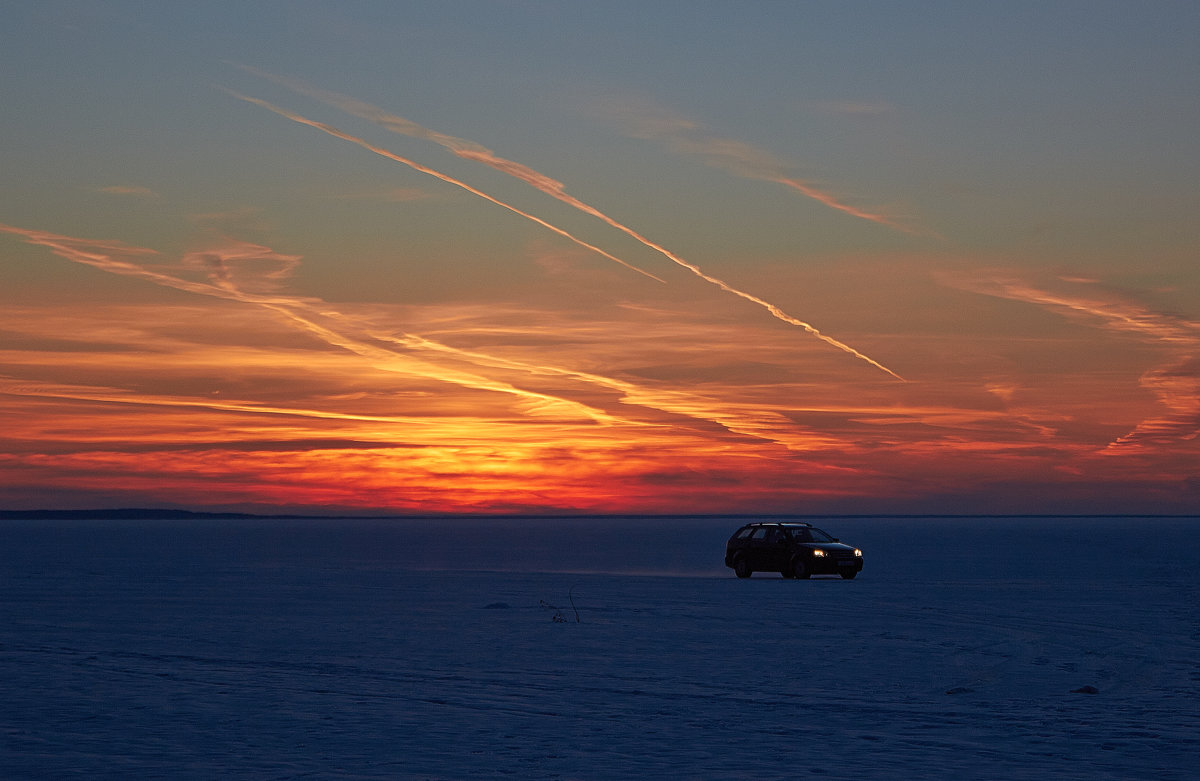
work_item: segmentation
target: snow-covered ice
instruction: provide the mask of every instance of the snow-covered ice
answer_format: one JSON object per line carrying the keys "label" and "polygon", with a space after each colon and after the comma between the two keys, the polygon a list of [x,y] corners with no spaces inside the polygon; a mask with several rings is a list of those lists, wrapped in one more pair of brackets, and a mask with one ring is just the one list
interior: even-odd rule
{"label": "snow-covered ice", "polygon": [[1199,519],[958,519],[842,518],[816,523],[866,552],[860,578],[792,581],[765,574],[738,581],[720,560],[735,519],[647,519],[0,521],[0,778],[521,779],[745,778],[766,779],[1193,779],[1200,761],[1200,527]]}

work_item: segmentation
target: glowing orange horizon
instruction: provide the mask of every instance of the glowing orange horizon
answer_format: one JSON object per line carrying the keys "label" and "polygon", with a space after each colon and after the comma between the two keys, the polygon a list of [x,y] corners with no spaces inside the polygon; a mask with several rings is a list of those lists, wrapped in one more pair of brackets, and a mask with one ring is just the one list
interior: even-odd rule
{"label": "glowing orange horizon", "polygon": [[[1194,450],[1195,388],[1190,363],[1165,364],[1142,381],[1162,412],[1109,402],[1101,392],[1088,408],[1070,385],[1057,398],[999,379],[971,388],[909,382],[903,400],[885,383],[868,390],[847,379],[814,385],[730,378],[694,384],[638,378],[634,372],[654,353],[670,355],[693,344],[715,365],[744,359],[782,368],[794,362],[795,345],[778,331],[742,325],[715,333],[699,314],[621,306],[619,325],[581,318],[574,333],[562,312],[546,322],[531,308],[438,308],[396,315],[407,329],[390,329],[383,311],[364,312],[282,290],[295,260],[261,245],[218,243],[171,262],[149,249],[6,227],[7,232],[79,264],[196,296],[194,303],[98,306],[87,310],[34,304],[0,312],[0,330],[49,347],[0,350],[0,389],[6,421],[0,464],[0,494],[10,505],[24,490],[111,493],[205,506],[357,507],[406,512],[514,512],[553,509],[576,512],[732,512],[748,506],[774,511],[794,511],[852,501],[859,495],[906,497],[995,481],[1049,479],[1061,488],[1134,479],[1167,490],[1181,479],[1179,453]],[[1191,326],[1117,301],[1102,307],[1094,296],[1087,317],[1170,350],[1184,349]],[[1065,292],[1046,297],[1012,285],[1007,290],[1045,306],[1084,312]],[[603,333],[604,355],[563,349],[564,340],[599,337]],[[541,338],[558,340],[553,364],[540,351]],[[506,343],[482,350],[476,340],[503,337]],[[414,332],[425,321],[438,340]],[[78,380],[54,379],[65,365]]]}

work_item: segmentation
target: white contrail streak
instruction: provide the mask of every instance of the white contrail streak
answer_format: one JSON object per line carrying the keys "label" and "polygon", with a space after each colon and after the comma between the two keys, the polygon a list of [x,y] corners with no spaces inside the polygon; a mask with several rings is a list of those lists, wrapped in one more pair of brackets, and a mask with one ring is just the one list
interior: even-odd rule
{"label": "white contrail streak", "polygon": [[645,276],[665,284],[664,280],[625,261],[533,215],[523,211],[488,194],[462,181],[382,148],[325,123],[312,120],[263,100],[244,95],[232,90],[221,88],[236,98],[264,108],[293,121],[312,127],[333,136],[357,145],[367,150],[458,187],[536,223],[587,249],[599,254]]}
{"label": "white contrail streak", "polygon": [[[296,91],[335,106],[351,114],[371,121],[399,134],[431,140],[463,158],[477,161],[515,177],[546,194],[600,220],[667,258],[710,284],[762,307],[779,320],[801,328],[822,341],[860,359],[902,381],[902,377],[887,367],[846,344],[822,333],[813,325],[788,314],[772,303],[737,288],[709,274],[631,228],[566,192],[564,184],[520,163],[503,158],[478,143],[437,132],[359,100],[335,93],[310,87],[302,83],[243,66],[245,70],[280,83]],[[302,118],[259,100],[243,96],[231,91],[237,97],[258,104],[289,118],[313,126],[394,159],[398,158],[365,142],[316,122]],[[448,181],[452,180],[400,157],[399,161]],[[454,180],[456,184],[479,194],[475,189]],[[789,186],[796,186],[795,182],[788,180]]]}
{"label": "white contrail streak", "polygon": [[[782,166],[768,154],[741,142],[708,137],[696,138],[685,133],[696,129],[695,124],[674,118],[668,122],[642,121],[643,128],[636,136],[662,140],[674,151],[701,157],[708,164],[744,177],[781,184],[830,208],[913,235],[931,235],[929,231],[916,230],[882,214],[871,212],[846,204],[811,184],[786,175]],[[353,97],[315,87],[299,80],[277,75],[249,66],[231,63],[240,69],[379,125],[393,132],[434,141],[461,157],[479,161],[524,180],[533,186],[602,219],[607,219],[590,207],[565,194],[563,184],[522,164],[499,157],[491,150],[476,142],[438,132]]]}

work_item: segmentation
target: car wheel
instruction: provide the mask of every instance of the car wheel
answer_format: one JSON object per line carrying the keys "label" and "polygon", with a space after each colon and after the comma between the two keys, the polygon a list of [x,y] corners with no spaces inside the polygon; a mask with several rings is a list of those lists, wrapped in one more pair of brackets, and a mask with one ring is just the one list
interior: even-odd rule
{"label": "car wheel", "polygon": [[802,557],[797,556],[792,561],[790,565],[790,570],[789,574],[791,578],[806,579],[812,575]]}
{"label": "car wheel", "polygon": [[740,555],[735,558],[733,564],[735,573],[738,578],[749,578],[752,573],[748,562],[744,556]]}
{"label": "car wheel", "polygon": [[843,579],[854,579],[858,573],[855,571],[845,571],[840,574]]}

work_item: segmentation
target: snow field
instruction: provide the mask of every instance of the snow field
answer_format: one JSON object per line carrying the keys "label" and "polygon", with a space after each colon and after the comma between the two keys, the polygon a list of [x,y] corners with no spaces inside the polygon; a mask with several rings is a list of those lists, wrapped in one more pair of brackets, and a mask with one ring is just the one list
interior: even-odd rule
{"label": "snow field", "polygon": [[[569,527],[550,521],[456,523],[451,527],[406,522],[92,523],[8,523],[0,527],[0,778],[460,778],[1191,779],[1200,754],[1199,529],[1185,520],[950,520],[840,519],[818,524],[866,551],[866,570],[857,580],[788,581],[768,574],[740,582],[720,566],[720,549],[736,522],[708,519],[592,521]],[[1065,544],[1072,561],[1051,567]],[[674,541],[656,556],[653,540]]]}

